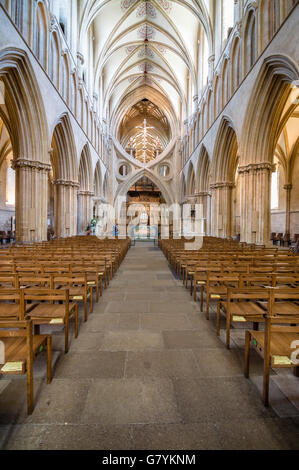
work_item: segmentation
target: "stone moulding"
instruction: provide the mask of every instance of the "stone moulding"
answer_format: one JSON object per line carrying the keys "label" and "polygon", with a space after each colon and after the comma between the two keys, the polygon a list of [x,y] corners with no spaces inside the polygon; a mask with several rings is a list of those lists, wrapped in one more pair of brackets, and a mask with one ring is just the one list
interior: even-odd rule
{"label": "stone moulding", "polygon": [[15,169],[20,168],[24,168],[33,169],[41,171],[51,171],[52,168],[50,164],[44,163],[39,161],[35,161],[26,159],[18,159],[12,161],[12,168]]}
{"label": "stone moulding", "polygon": [[217,182],[219,183],[214,183],[210,185],[210,189],[212,190],[217,189],[229,188],[233,188],[235,187],[235,183],[231,182]]}
{"label": "stone moulding", "polygon": [[94,192],[86,190],[80,190],[79,192],[78,190],[78,195],[82,195],[91,196],[93,197],[94,196]]}
{"label": "stone moulding", "polygon": [[252,163],[247,165],[241,166],[238,168],[238,172],[239,174],[252,172],[256,172],[265,170],[271,172],[275,171],[275,165],[269,162],[262,162],[258,163]]}
{"label": "stone moulding", "polygon": [[59,180],[54,180],[52,183],[55,185],[69,186],[74,187],[78,187],[79,189],[80,185],[79,182],[75,181],[66,180],[62,179],[57,179]]}

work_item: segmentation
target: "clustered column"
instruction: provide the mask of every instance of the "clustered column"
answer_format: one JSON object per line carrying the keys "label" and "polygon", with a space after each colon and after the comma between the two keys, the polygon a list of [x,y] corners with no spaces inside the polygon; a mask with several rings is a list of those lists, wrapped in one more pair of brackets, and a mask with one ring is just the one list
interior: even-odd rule
{"label": "clustered column", "polygon": [[290,210],[291,196],[292,184],[288,183],[290,184],[285,184],[283,188],[285,189],[286,193],[286,214],[285,229],[285,233],[288,235],[290,235]]}
{"label": "clustered column", "polygon": [[270,239],[270,199],[271,175],[275,168],[272,163],[266,162],[251,164],[240,166],[238,170],[240,177],[241,211],[240,232],[241,240],[249,243],[268,244]]}
{"label": "clustered column", "polygon": [[78,191],[78,234],[83,233],[85,233],[87,225],[89,224],[92,218],[93,212],[93,204],[92,197],[95,193],[85,190],[80,190],[82,191]]}
{"label": "clustered column", "polygon": [[231,182],[218,182],[210,185],[211,195],[212,193],[211,208],[211,234],[214,236],[226,238],[232,236],[232,190],[235,186],[235,184]]}
{"label": "clustered column", "polygon": [[204,229],[206,235],[210,235],[211,233],[211,193],[206,191],[201,191],[203,192],[199,192],[196,194],[197,198],[197,203],[202,204],[203,210],[203,216],[205,220]]}
{"label": "clustered column", "polygon": [[67,237],[71,236],[76,235],[77,231],[77,191],[79,186],[78,182],[59,179],[52,182],[55,186],[54,196],[55,216],[55,235],[58,237]]}
{"label": "clustered column", "polygon": [[29,241],[31,242],[47,240],[47,214],[48,192],[48,172],[52,169],[50,165],[42,162],[23,159],[18,159],[13,161],[12,166],[16,173],[16,241],[21,242]]}

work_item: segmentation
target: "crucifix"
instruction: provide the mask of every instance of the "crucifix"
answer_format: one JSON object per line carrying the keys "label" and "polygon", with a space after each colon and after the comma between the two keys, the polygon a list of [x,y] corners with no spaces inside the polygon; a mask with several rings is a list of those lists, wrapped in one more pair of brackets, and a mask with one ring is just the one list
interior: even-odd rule
{"label": "crucifix", "polygon": [[[147,134],[148,129],[154,129],[154,127],[147,126],[147,122],[146,119],[144,119],[143,124],[143,126],[136,126],[137,129],[142,129],[142,133],[139,134],[135,137],[142,135],[143,139],[143,148],[142,146],[143,154],[143,159],[144,165],[146,162],[146,152],[148,141],[147,139],[148,133]],[[150,133],[149,135],[151,136]]]}

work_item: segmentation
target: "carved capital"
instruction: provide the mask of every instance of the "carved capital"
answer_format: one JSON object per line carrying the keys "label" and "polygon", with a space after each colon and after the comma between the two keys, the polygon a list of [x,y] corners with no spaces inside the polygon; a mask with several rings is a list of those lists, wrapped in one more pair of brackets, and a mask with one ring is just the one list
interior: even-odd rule
{"label": "carved capital", "polygon": [[287,190],[291,190],[293,186],[292,185],[290,182],[289,184],[285,184],[283,187],[283,189]]}
{"label": "carved capital", "polygon": [[230,189],[235,187],[235,183],[231,182],[218,182],[216,183],[212,183],[210,186],[210,188],[211,190],[218,189],[230,188]]}
{"label": "carved capital", "polygon": [[93,192],[86,190],[80,190],[79,192],[78,190],[78,195],[87,196],[92,196],[90,197],[94,196],[94,192]]}
{"label": "carved capital", "polygon": [[210,193],[207,191],[203,191],[195,193],[195,196],[200,197],[205,197],[210,196]]}
{"label": "carved capital", "polygon": [[59,185],[69,187],[75,187],[79,188],[79,182],[75,181],[60,179],[56,180],[53,180],[53,184],[55,185]]}
{"label": "carved capital", "polygon": [[51,171],[52,168],[50,164],[44,163],[39,161],[35,161],[26,159],[16,159],[18,160],[13,160],[11,165],[13,169],[21,168],[34,169],[40,171]]}
{"label": "carved capital", "polygon": [[251,173],[261,171],[266,171],[271,172],[275,171],[275,165],[269,162],[262,162],[258,163],[254,163],[243,166],[239,166],[238,171],[239,174],[246,173]]}

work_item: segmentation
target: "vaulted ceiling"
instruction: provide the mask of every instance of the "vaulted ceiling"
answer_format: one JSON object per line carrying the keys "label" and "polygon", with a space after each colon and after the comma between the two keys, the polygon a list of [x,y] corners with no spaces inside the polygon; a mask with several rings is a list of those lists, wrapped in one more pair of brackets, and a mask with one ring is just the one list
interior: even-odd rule
{"label": "vaulted ceiling", "polygon": [[[81,20],[81,41],[92,41],[93,47],[94,83],[95,90],[99,89],[100,98],[106,116],[111,120],[128,95],[135,91],[147,90],[146,97],[158,105],[156,97],[161,97],[161,102],[167,103],[169,109],[178,120],[185,119],[190,96],[197,88],[197,70],[200,38],[204,31],[210,44],[211,40],[211,32],[208,8],[209,0],[105,0],[87,0]],[[119,121],[129,109],[124,109]]]}

